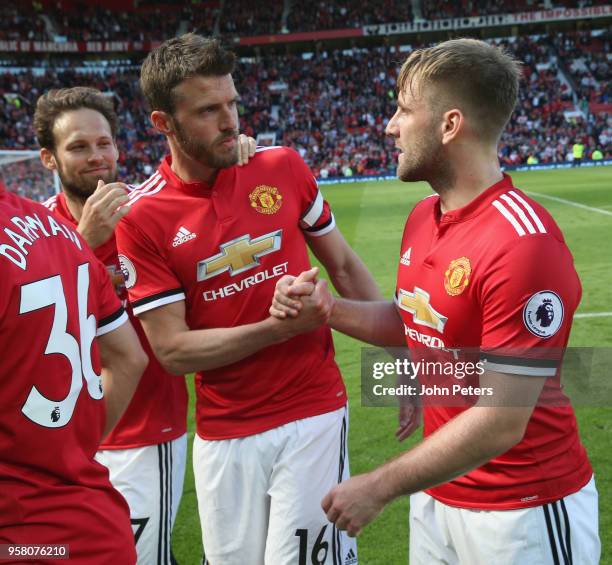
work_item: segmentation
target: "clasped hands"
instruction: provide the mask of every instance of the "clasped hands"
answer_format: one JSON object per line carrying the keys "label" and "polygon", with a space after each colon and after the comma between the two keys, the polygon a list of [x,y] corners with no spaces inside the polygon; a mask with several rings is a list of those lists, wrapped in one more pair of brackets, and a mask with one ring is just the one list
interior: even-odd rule
{"label": "clasped hands", "polygon": [[[277,282],[272,304],[269,310],[271,316],[288,324],[303,322],[301,328],[309,326],[313,329],[329,321],[336,301],[330,292],[326,281],[317,277],[319,268],[315,267],[296,276],[286,275]],[[380,483],[375,472],[351,478],[333,487],[322,500],[321,505],[329,521],[334,523],[340,530],[346,530],[349,536],[354,537],[381,512],[386,502],[380,488]]]}
{"label": "clasped hands", "polygon": [[297,277],[290,275],[285,275],[277,282],[272,303],[269,310],[270,315],[278,320],[282,320],[293,328],[292,334],[296,335],[303,332],[311,331],[328,322],[331,316],[334,304],[334,299],[325,280],[316,278],[319,271],[318,267],[314,267],[301,273]]}

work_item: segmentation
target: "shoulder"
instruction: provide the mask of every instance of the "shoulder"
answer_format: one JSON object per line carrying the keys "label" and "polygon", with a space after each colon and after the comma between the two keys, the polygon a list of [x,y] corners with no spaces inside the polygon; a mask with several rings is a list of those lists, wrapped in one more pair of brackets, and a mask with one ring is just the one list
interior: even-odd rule
{"label": "shoulder", "polygon": [[430,217],[433,212],[434,208],[438,205],[439,201],[439,195],[434,193],[427,196],[418,202],[414,207],[410,213],[407,220],[411,222],[424,217]]}
{"label": "shoulder", "polygon": [[158,171],[142,183],[137,185],[132,184],[128,185],[129,191],[128,197],[130,206],[133,212],[135,208],[143,208],[145,203],[147,204],[151,204],[159,200],[159,195],[163,194],[163,192],[167,185],[167,182]]}
{"label": "shoulder", "polygon": [[510,187],[508,190],[498,195],[490,204],[487,216],[487,227],[494,232],[498,241],[502,239],[510,243],[517,243],[525,239],[530,240],[537,239],[537,247],[547,240],[553,239],[564,243],[561,231],[548,211],[518,188]]}
{"label": "shoulder", "polygon": [[298,152],[291,148],[282,146],[271,146],[269,147],[257,147],[255,155],[249,163],[254,166],[297,167],[305,167],[305,164]]}
{"label": "shoulder", "polygon": [[57,207],[60,198],[60,194],[56,194],[51,197],[43,202],[42,201],[42,205],[49,209],[49,210],[54,211]]}

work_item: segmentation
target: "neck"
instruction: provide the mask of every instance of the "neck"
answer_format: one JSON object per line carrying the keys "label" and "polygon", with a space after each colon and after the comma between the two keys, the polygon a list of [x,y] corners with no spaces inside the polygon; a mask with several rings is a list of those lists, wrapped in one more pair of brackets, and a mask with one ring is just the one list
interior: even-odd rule
{"label": "neck", "polygon": [[218,173],[218,169],[211,168],[194,159],[188,155],[171,139],[169,139],[172,161],[171,169],[180,179],[186,182],[204,182],[212,186]]}
{"label": "neck", "polygon": [[432,186],[440,195],[441,209],[443,213],[457,209],[462,208],[494,184],[502,180],[503,176],[499,164],[496,146],[487,148],[473,147],[454,158],[450,159],[452,172],[450,184],[443,186]]}
{"label": "neck", "polygon": [[73,195],[64,189],[63,188],[64,197],[65,195],[66,204],[70,212],[76,221],[79,222],[81,218],[83,212],[83,208],[86,202],[87,198],[84,198]]}

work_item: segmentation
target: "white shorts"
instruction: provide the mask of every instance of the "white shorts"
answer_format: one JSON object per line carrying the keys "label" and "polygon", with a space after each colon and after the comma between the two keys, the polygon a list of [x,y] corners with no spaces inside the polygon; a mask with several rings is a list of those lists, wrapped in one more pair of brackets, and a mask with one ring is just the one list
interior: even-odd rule
{"label": "white shorts", "polygon": [[203,440],[196,435],[194,442],[194,474],[206,557],[211,565],[352,565],[358,564],[356,542],[329,522],[321,507],[321,501],[332,487],[349,477],[347,442],[348,416],[346,407],[329,413],[295,421],[262,433],[242,438],[213,441]]}
{"label": "white shorts", "polygon": [[598,532],[598,496],[593,477],[590,482],[579,491],[552,503],[525,509],[498,511],[464,509],[448,506],[421,492],[410,497],[410,565],[492,565],[597,565],[600,559],[601,547]]}
{"label": "white shorts", "polygon": [[123,496],[129,505],[131,522],[134,533],[139,565],[171,565],[171,534],[182,493],[186,465],[187,435],[185,434],[174,440],[156,445],[120,450],[103,450],[98,452],[94,458],[109,469],[110,480],[113,485]]}

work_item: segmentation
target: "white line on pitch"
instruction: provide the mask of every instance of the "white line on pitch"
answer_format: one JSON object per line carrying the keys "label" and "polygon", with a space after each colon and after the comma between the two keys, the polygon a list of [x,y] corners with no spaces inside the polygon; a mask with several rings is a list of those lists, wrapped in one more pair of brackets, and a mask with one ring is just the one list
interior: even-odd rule
{"label": "white line on pitch", "polygon": [[612,312],[596,312],[594,313],[578,313],[574,315],[574,318],[586,318],[605,317],[610,317],[612,316]]}
{"label": "white line on pitch", "polygon": [[592,207],[572,201],[549,195],[531,191],[526,191],[528,194],[539,197],[559,202],[565,204],[584,209],[590,211],[600,213],[605,215],[612,216],[612,211],[605,210],[600,208]]}

